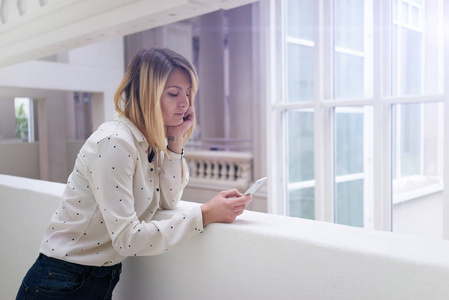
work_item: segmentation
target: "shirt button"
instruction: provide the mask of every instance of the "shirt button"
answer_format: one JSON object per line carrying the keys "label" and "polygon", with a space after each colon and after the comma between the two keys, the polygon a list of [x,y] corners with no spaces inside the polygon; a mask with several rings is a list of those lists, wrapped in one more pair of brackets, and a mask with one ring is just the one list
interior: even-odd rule
{"label": "shirt button", "polygon": [[151,168],[150,171],[153,172],[153,168]]}
{"label": "shirt button", "polygon": [[156,188],[156,191],[159,192],[159,188]]}

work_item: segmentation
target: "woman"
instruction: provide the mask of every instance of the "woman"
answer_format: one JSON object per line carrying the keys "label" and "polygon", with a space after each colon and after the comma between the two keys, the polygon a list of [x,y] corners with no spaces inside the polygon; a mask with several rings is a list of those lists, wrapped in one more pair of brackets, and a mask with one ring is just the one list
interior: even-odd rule
{"label": "woman", "polygon": [[40,248],[40,255],[25,277],[16,299],[110,299],[121,273],[121,262],[128,256],[155,255],[163,253],[202,233],[205,225],[215,222],[233,222],[236,217],[241,214],[251,200],[251,195],[244,196],[235,190],[223,191],[205,204],[167,220],[157,221],[152,220],[157,208],[172,209],[178,205],[184,188],[188,184],[189,175],[182,148],[192,133],[195,122],[193,102],[198,86],[198,80],[194,68],[185,58],[170,50],[150,48],[140,51],[132,60],[114,96],[116,113],[114,121],[104,123],[91,135],[79,152],[74,169],[70,176],[59,207],[52,217]]}

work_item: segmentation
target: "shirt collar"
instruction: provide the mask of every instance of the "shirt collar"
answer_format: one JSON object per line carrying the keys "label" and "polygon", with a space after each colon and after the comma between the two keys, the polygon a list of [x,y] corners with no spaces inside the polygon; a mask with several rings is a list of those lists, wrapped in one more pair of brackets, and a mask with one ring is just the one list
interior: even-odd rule
{"label": "shirt collar", "polygon": [[148,148],[149,144],[146,138],[134,123],[126,117],[121,115],[116,111],[114,113],[114,120],[122,122],[128,126],[135,138],[139,143],[143,143],[144,149]]}

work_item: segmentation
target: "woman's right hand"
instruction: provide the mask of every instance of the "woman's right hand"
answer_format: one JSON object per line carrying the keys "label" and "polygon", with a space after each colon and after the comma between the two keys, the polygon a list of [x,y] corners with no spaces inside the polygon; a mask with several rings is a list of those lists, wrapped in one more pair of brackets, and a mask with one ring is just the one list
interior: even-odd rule
{"label": "woman's right hand", "polygon": [[232,223],[238,215],[242,214],[244,210],[251,201],[253,196],[249,195],[244,196],[236,190],[236,189],[223,191],[219,193],[207,203],[201,206],[203,221],[203,227],[211,223]]}

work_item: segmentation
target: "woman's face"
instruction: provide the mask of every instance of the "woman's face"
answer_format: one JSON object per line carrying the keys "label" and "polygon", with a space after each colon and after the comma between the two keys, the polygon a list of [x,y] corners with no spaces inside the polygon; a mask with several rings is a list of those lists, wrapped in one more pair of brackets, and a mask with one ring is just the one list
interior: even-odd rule
{"label": "woman's face", "polygon": [[177,126],[183,123],[185,113],[189,106],[189,95],[191,91],[191,83],[189,74],[185,71],[181,69],[175,69],[169,76],[164,88],[161,98],[161,107],[164,124],[166,126]]}

